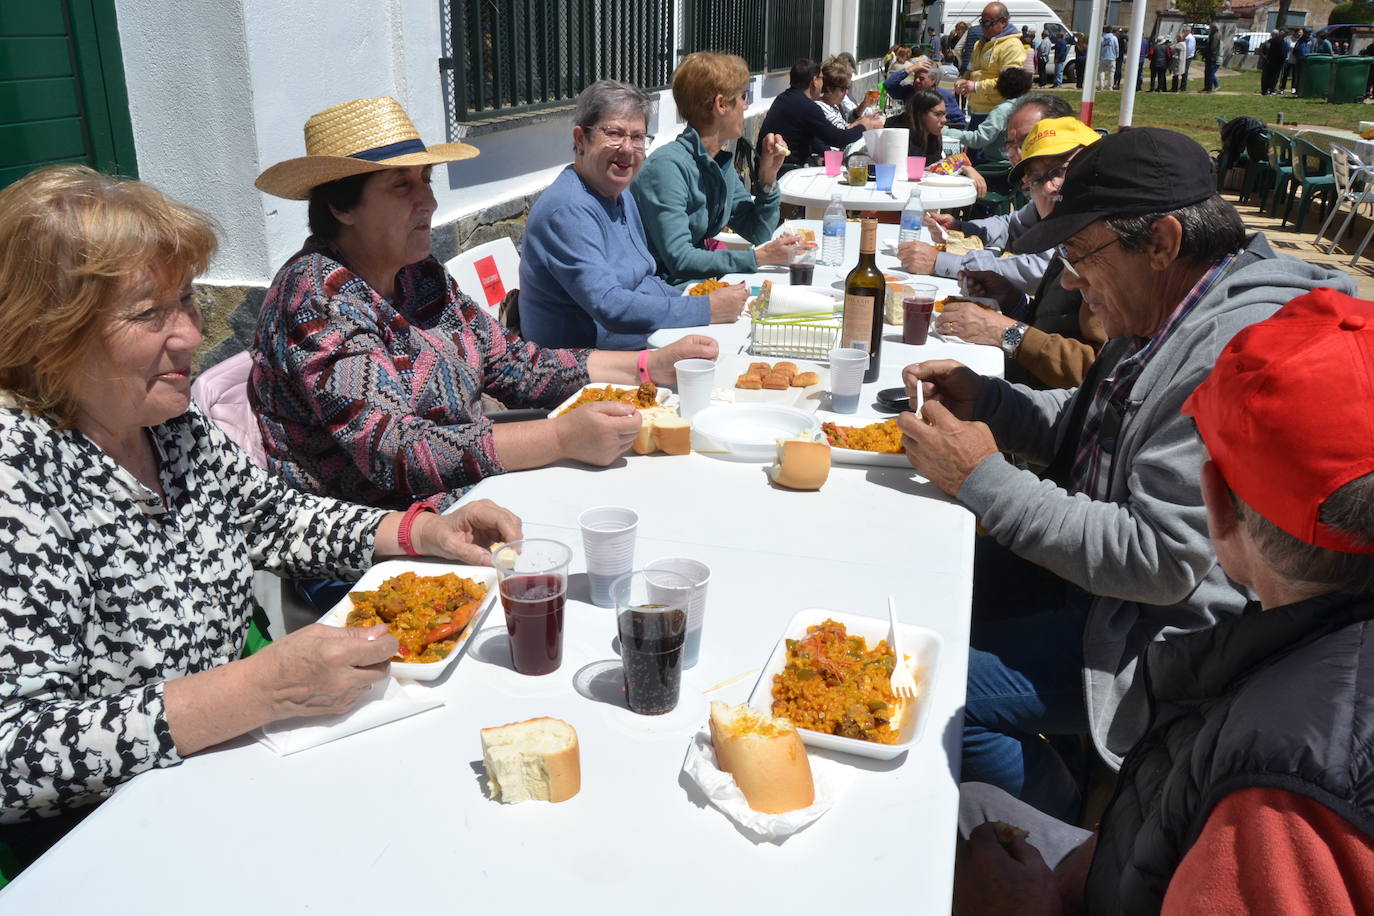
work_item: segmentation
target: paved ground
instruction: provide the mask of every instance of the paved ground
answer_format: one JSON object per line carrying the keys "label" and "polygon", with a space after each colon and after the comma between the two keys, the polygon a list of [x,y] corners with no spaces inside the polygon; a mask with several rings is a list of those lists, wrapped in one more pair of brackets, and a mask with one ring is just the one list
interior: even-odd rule
{"label": "paved ground", "polygon": [[1254,203],[1240,204],[1235,193],[1226,193],[1226,197],[1237,206],[1247,227],[1252,230],[1263,231],[1276,251],[1314,263],[1333,266],[1355,278],[1360,298],[1374,300],[1374,239],[1370,243],[1359,263],[1352,267],[1347,264],[1368,228],[1368,223],[1357,217],[1347,231],[1342,244],[1329,256],[1325,251],[1330,243],[1330,236],[1345,218],[1344,212],[1337,215],[1320,245],[1315,244],[1315,234],[1324,218],[1317,206],[1311,207],[1303,233],[1295,232],[1291,224],[1285,229],[1279,229],[1280,217],[1271,217]]}

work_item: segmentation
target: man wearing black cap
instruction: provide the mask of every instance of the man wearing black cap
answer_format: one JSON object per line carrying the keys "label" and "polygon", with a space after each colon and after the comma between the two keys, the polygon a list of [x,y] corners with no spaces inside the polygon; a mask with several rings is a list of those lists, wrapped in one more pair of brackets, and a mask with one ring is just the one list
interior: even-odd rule
{"label": "man wearing black cap", "polygon": [[[1235,209],[1216,195],[1209,156],[1196,142],[1174,132],[1144,127],[1113,135],[1081,152],[1067,169],[1057,209],[1017,241],[1019,250],[1059,249],[1065,288],[1079,290],[1110,338],[1080,388],[1034,392],[981,376],[953,361],[924,362],[906,368],[907,387],[923,383],[929,397],[923,419],[903,413],[904,445],[913,467],[976,514],[987,533],[977,552],[964,748],[964,779],[991,783],[1064,820],[1077,818],[1078,780],[1044,737],[1089,732],[1100,755],[1114,768],[1141,733],[1147,712],[1136,676],[1137,656],[1153,639],[1205,627],[1241,610],[1245,599],[1218,567],[1208,542],[1199,486],[1202,449],[1178,409],[1237,330],[1268,317],[1280,304],[1321,285],[1353,294],[1354,282],[1339,272],[1276,255],[1260,234],[1247,238]],[[1003,459],[1001,449],[1048,467],[1042,478]]]}

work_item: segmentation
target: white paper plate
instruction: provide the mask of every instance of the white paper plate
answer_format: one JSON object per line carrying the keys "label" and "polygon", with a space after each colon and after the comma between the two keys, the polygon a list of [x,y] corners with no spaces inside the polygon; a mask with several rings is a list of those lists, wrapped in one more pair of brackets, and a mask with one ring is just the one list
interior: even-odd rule
{"label": "white paper plate", "polygon": [[705,440],[698,450],[708,454],[721,453],[748,460],[771,461],[776,457],[777,440],[815,433],[820,425],[813,414],[795,407],[769,404],[733,404],[713,406],[697,414],[693,421],[693,433]]}
{"label": "white paper plate", "polygon": [[[901,633],[908,665],[917,683],[919,692],[913,707],[904,711],[899,743],[888,745],[831,735],[799,728],[803,742],[807,745],[878,759],[893,759],[908,750],[922,735],[929,717],[931,685],[935,683],[943,642],[939,634],[923,627],[901,623]],[[889,637],[889,620],[820,609],[807,609],[795,614],[778,641],[749,698],[749,705],[760,711],[771,714],[773,679],[786,665],[786,639],[804,639],[808,627],[832,619],[844,625],[849,635],[863,637],[871,646]]]}
{"label": "white paper plate", "polygon": [[[831,450],[832,462],[856,465],[896,467],[911,469],[911,465],[905,453],[884,453],[836,447],[832,445]],[[825,422],[833,422],[840,426],[853,427],[860,427],[883,422],[891,417],[860,417],[845,415],[837,415],[830,418]]]}
{"label": "white paper plate", "polygon": [[[633,392],[638,386],[603,383],[588,384],[579,389],[562,402],[550,412],[550,416],[558,416],[570,408],[577,400],[584,391],[591,389],[602,389],[609,387],[619,390]],[[657,386],[657,396],[659,404],[666,406],[676,403],[671,390],[663,386]]]}
{"label": "white paper plate", "polygon": [[[498,594],[497,574],[494,568],[469,566],[439,561],[399,559],[383,561],[371,567],[353,587],[350,592],[374,590],[384,581],[408,571],[420,576],[438,576],[450,573],[476,581],[486,587],[487,592],[478,609],[453,648],[446,657],[435,662],[423,663],[391,662],[390,672],[393,677],[417,681],[429,681],[437,678],[463,654],[472,635],[478,631]],[[343,627],[353,607],[351,596],[346,596],[318,621],[329,626]]]}
{"label": "white paper plate", "polygon": [[952,175],[926,174],[920,184],[932,187],[963,187],[972,184],[972,179],[966,176],[956,174]]}

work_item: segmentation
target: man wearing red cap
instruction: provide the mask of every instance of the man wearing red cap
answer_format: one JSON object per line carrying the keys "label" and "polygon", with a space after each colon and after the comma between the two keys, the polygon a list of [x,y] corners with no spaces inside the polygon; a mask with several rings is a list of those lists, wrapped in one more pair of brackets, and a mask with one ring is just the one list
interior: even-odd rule
{"label": "man wearing red cap", "polygon": [[1208,457],[1200,472],[1208,525],[1219,562],[1233,580],[1252,589],[1259,602],[1210,629],[1152,643],[1143,656],[1151,713],[1148,731],[1123,762],[1115,797],[1094,834],[1056,822],[993,787],[967,783],[961,790],[961,830],[969,836],[956,868],[955,913],[1249,913],[1374,913],[1374,453],[1374,304],[1321,288],[1286,304],[1273,317],[1239,332],[1181,410],[1193,419]]}
{"label": "man wearing red cap", "polygon": [[[962,778],[994,784],[1067,821],[1078,817],[1081,751],[1077,736],[1088,733],[1100,757],[1115,767],[1143,732],[1148,712],[1136,663],[1152,641],[1210,626],[1244,609],[1245,597],[1219,568],[1208,540],[1200,489],[1201,447],[1178,408],[1213,366],[1222,347],[1236,332],[1273,314],[1281,304],[1323,285],[1353,294],[1355,284],[1343,273],[1274,254],[1262,236],[1247,237],[1235,208],[1217,196],[1209,156],[1195,141],[1164,129],[1139,128],[1112,135],[1081,151],[1067,168],[1056,209],[1019,239],[1016,247],[1034,251],[1059,246],[1064,289],[1079,291],[1110,339],[1076,391],[1036,391],[981,377],[952,361],[925,362],[906,369],[908,385],[923,383],[929,396],[923,420],[904,413],[899,419],[908,456],[917,470],[976,514],[987,534],[976,551]],[[1039,476],[1004,459],[1005,449],[1047,469]]]}

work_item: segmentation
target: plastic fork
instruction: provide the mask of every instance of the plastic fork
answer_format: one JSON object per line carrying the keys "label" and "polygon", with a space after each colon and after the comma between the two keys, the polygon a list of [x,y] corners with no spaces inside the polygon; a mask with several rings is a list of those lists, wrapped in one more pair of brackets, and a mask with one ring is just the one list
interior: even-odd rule
{"label": "plastic fork", "polygon": [[906,662],[893,596],[888,596],[888,603],[890,626],[890,644],[895,656],[895,664],[890,680],[890,688],[895,697],[908,700],[913,699],[917,696],[917,686]]}

